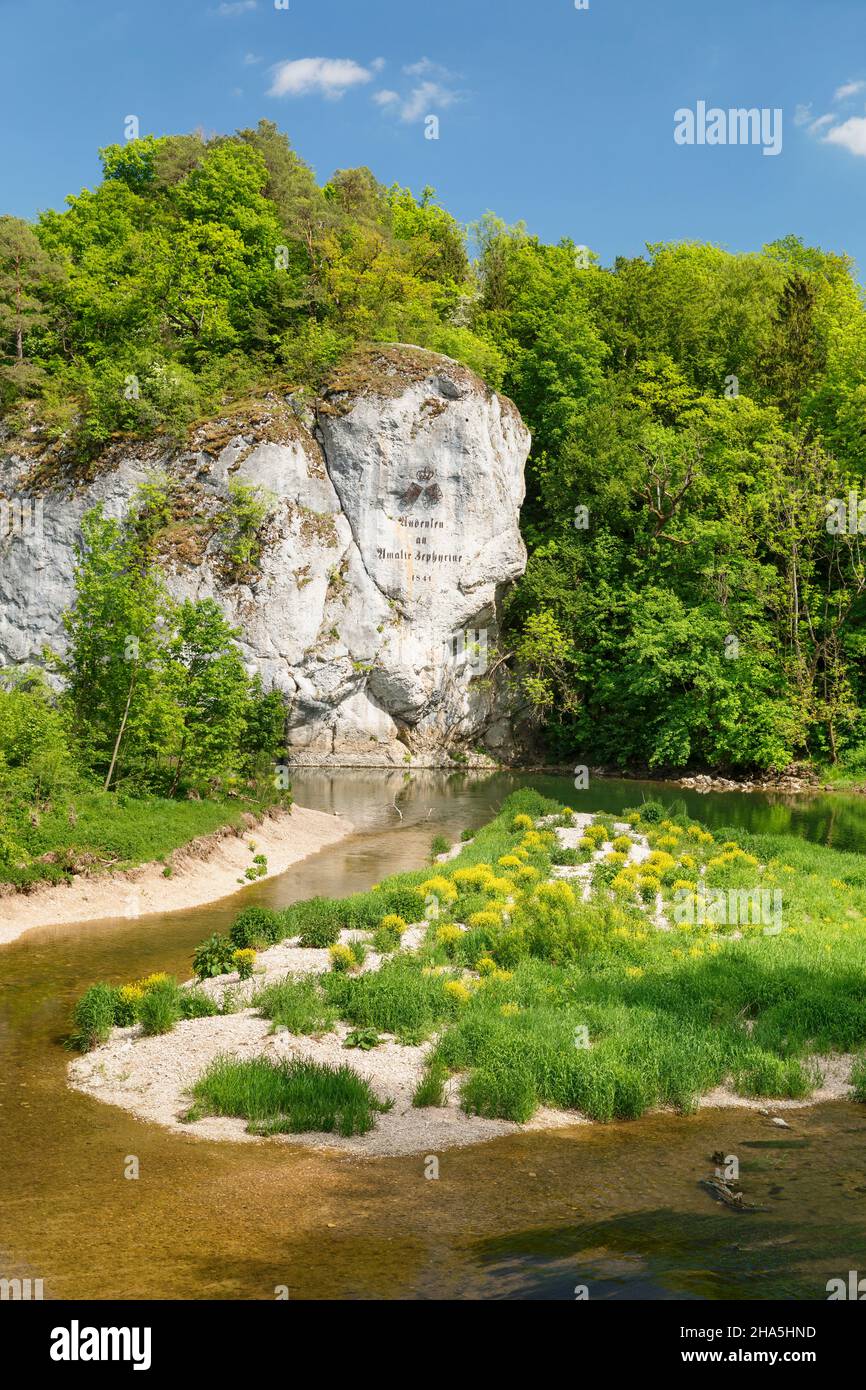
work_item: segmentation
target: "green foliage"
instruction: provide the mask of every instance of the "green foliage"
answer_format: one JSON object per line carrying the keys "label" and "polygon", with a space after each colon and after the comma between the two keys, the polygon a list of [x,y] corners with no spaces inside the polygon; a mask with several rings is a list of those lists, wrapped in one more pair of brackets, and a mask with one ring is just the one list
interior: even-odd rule
{"label": "green foliage", "polygon": [[347,1049],[355,1049],[363,1051],[371,1051],[383,1041],[377,1030],[372,1028],[362,1028],[353,1030],[347,1034],[343,1046]]}
{"label": "green foliage", "polygon": [[0,405],[14,401],[18,396],[32,392],[42,384],[45,374],[43,368],[30,358],[31,336],[50,322],[50,316],[46,309],[46,299],[52,288],[64,279],[64,266],[61,259],[52,257],[43,250],[32,228],[20,219],[4,214],[0,219]]}
{"label": "green foliage", "polygon": [[504,387],[520,407],[534,434],[523,526],[531,554],[526,575],[508,600],[509,645],[515,656],[515,685],[555,756],[585,755],[620,765],[679,766],[692,762],[735,768],[780,768],[805,753],[834,762],[857,737],[858,714],[866,697],[858,623],[866,590],[855,538],[827,535],[824,504],[863,474],[862,441],[851,431],[851,405],[866,389],[866,318],[849,261],[787,239],[756,255],[736,256],[706,245],[650,246],[648,258],[618,261],[610,272],[577,258],[571,242],[552,247],[488,217],[478,230],[481,300],[473,325],[507,348]]}
{"label": "green foliage", "polygon": [[240,982],[248,980],[252,977],[256,959],[256,951],[251,948],[238,948],[233,952],[232,961]]}
{"label": "green foliage", "polygon": [[336,1010],[327,1002],[319,985],[315,980],[287,975],[284,979],[265,986],[254,996],[253,1005],[259,1009],[263,1016],[273,1021],[273,1031],[284,1029],[293,1034],[301,1035],[320,1034],[330,1031],[337,1017]]}
{"label": "green foliage", "polygon": [[388,1110],[391,1103],[379,1101],[367,1082],[348,1066],[332,1067],[314,1062],[292,1059],[275,1062],[262,1057],[240,1062],[222,1056],[216,1059],[194,1086],[195,1118],[203,1114],[241,1117],[247,1119],[249,1132],[261,1135],[310,1132],[337,1132],[343,1135],[363,1134],[373,1128],[376,1114]]}
{"label": "green foliage", "polygon": [[180,1017],[184,1019],[194,1019],[215,1016],[220,1013],[220,1007],[204,990],[197,988],[187,988],[179,991],[179,1009]]}
{"label": "green foliage", "polygon": [[236,917],[228,933],[231,940],[237,948],[260,947],[272,944],[281,939],[283,923],[282,915],[273,910],[258,906],[246,908]]}
{"label": "green foliage", "polygon": [[447,1068],[434,1058],[428,1065],[422,1078],[414,1090],[412,1100],[413,1107],[419,1108],[438,1107],[445,1105],[445,1086],[448,1076]]}
{"label": "green foliage", "polygon": [[145,1036],[164,1034],[171,1031],[181,1016],[181,992],[173,979],[167,979],[146,991],[139,1007],[139,1019]]}
{"label": "green foliage", "polygon": [[575,866],[586,862],[590,857],[591,851],[576,849],[560,848],[551,853],[551,863],[555,866]]}
{"label": "green foliage", "polygon": [[422,974],[418,959],[398,957],[387,962],[377,971],[355,976],[340,973],[327,975],[323,980],[326,996],[339,1010],[341,1016],[358,1027],[373,1027],[382,1032],[394,1033],[403,1041],[418,1042],[430,1034],[438,1021],[453,1013],[441,978]]}
{"label": "green foliage", "polygon": [[244,576],[255,569],[260,558],[262,546],[261,529],[273,504],[271,499],[263,495],[259,488],[245,484],[236,479],[230,479],[228,486],[228,502],[220,518],[218,529],[218,536],[223,553],[231,568],[239,575]]}
{"label": "green foliage", "polygon": [[[276,1027],[307,1035],[328,1031],[340,1017],[350,1026],[346,1045],[367,1048],[389,1033],[409,1045],[437,1036],[412,1102],[418,1106],[443,1104],[448,1075],[460,1073],[462,1104],[473,1113],[525,1123],[539,1104],[574,1111],[600,1121],[631,1118],[665,1106],[688,1112],[707,1091],[727,1083],[746,1096],[806,1099],[819,1083],[823,1056],[836,1052],[857,1053],[853,1082],[857,1096],[866,1096],[866,1005],[861,984],[866,965],[866,868],[862,858],[786,835],[748,835],[725,829],[710,834],[676,805],[655,820],[656,803],[644,803],[638,832],[649,836],[653,857],[637,877],[653,910],[657,891],[668,910],[676,878],[688,871],[695,882],[746,891],[755,885],[781,893],[784,920],[778,933],[744,920],[733,935],[728,924],[670,921],[660,932],[633,892],[629,903],[611,893],[605,876],[585,902],[563,880],[520,879],[520,857],[508,854],[541,834],[525,824],[564,814],[556,804],[525,788],[505,801],[499,813],[447,868],[459,885],[458,908],[492,872],[490,860],[514,858],[514,898],[507,917],[491,905],[467,932],[450,922],[432,922],[423,946],[386,960],[379,969],[358,974],[355,948],[344,947],[347,968],[312,979],[287,977],[260,990],[253,1001]],[[146,1028],[167,1027],[194,1007],[169,978],[154,976],[131,987],[93,986],[76,1006],[74,1043],[87,1048],[105,1040],[112,1025],[139,1017]],[[333,903],[331,921],[344,924],[371,899],[378,903],[393,884],[388,880],[373,892]],[[280,1132],[285,1113],[255,1105],[216,1113],[249,1114],[256,1133]],[[323,922],[322,899],[288,909],[295,919]],[[615,816],[596,816],[594,840],[612,835]],[[217,950],[235,949],[228,938],[216,938]],[[395,880],[404,891],[408,874]]]}
{"label": "green foliage", "polygon": [[283,916],[284,926],[288,936],[300,935],[300,946],[318,948],[329,947],[335,943],[343,926],[345,916],[339,903],[329,899],[315,898],[288,908]]}
{"label": "green foliage", "polygon": [[[862,417],[866,406],[866,312],[850,260],[786,237],[748,255],[688,242],[654,245],[605,269],[567,237],[554,246],[488,213],[468,237],[433,194],[383,186],[367,168],[337,170],[323,187],[271,121],[229,136],[150,136],[102,150],[104,180],[30,226],[13,217],[0,218],[0,408],[87,456],[121,434],[166,433],[181,440],[193,420],[221,412],[229,399],[283,383],[311,396],[346,356],[369,342],[408,342],[454,356],[514,399],[534,435],[522,523],[529,553],[527,573],[508,597],[505,628],[516,696],[554,758],[581,756],[620,765],[778,769],[805,755],[834,767],[862,743],[866,684],[862,629],[866,587],[858,536],[827,532],[825,505],[863,477]],[[280,734],[276,707],[252,715],[225,647],[202,649],[225,684],[226,710],[212,750],[195,744],[207,726],[200,701],[178,710],[179,683],[147,678],[156,641],[150,619],[161,602],[146,565],[123,565],[123,537],[90,525],[87,540],[128,583],[111,598],[94,572],[86,610],[97,630],[90,654],[78,622],[75,645],[84,664],[100,647],[104,670],[81,668],[76,709],[89,756],[107,771],[130,689],[133,699],[121,742],[122,776],[154,778],[145,750],[165,744],[165,775],[229,774],[250,755],[253,722],[269,747]],[[217,532],[227,574],[242,579],[255,571],[266,535],[269,499],[235,478]],[[85,720],[82,691],[98,674],[92,723]],[[214,615],[187,620],[197,639],[216,629]],[[120,656],[125,635],[142,643],[139,663]]]}
{"label": "green foliage", "polygon": [[116,990],[106,983],[98,983],[89,987],[77,1002],[73,1011],[73,1023],[75,1031],[70,1038],[70,1046],[80,1051],[85,1052],[106,1042],[114,1025],[116,996]]}
{"label": "green foliage", "polygon": [[173,795],[185,785],[205,787],[230,779],[265,753],[275,751],[278,737],[273,695],[264,697],[260,683],[248,677],[235,639],[237,635],[212,599],[175,604],[168,596],[153,556],[154,541],[165,521],[168,505],[166,492],[153,484],[141,490],[137,506],[123,523],[104,517],[98,509],[85,516],[76,571],[76,597],[64,620],[69,642],[67,656],[56,665],[67,681],[65,696],[74,737],[88,766],[105,777],[105,789],[119,780],[137,789],[162,789]]}
{"label": "green foliage", "polygon": [[194,973],[200,981],[232,972],[234,968],[233,959],[236,946],[230,937],[214,933],[197,947],[193,957],[192,965]]}
{"label": "green foliage", "polygon": [[[94,451],[119,432],[181,434],[192,420],[219,410],[227,396],[285,379],[316,390],[332,367],[361,340],[413,342],[458,357],[499,386],[506,360],[497,345],[466,322],[475,289],[462,229],[426,188],[418,199],[405,189],[382,187],[367,169],[337,171],[323,188],[272,122],[261,121],[257,128],[217,137],[151,136],[102,149],[103,182],[68,199],[66,211],[44,213],[35,229],[10,217],[0,224],[0,326],[16,375],[15,395],[45,390],[42,419],[51,431],[73,437],[79,450]],[[254,562],[255,528],[229,526],[225,538],[230,559],[242,567]],[[18,365],[17,328],[21,326],[28,353]]]}
{"label": "green foliage", "polygon": [[373,935],[373,949],[382,954],[387,954],[399,948],[403,934],[407,925],[404,920],[393,914],[389,914],[380,922]]}

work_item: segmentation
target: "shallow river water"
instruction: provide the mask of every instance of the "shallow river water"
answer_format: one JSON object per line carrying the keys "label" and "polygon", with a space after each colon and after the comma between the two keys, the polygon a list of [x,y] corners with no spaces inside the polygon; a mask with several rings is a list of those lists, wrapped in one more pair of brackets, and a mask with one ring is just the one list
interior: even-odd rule
{"label": "shallow river water", "polygon": [[[513,786],[529,782],[583,810],[618,810],[651,794],[669,802],[680,798],[708,824],[795,832],[844,849],[866,850],[866,798],[827,796],[808,800],[732,794],[690,795],[663,786],[599,780],[577,793],[567,779],[528,775],[310,771],[294,779],[298,803],[345,814],[357,827],[354,836],[218,906],[159,916],[33,931],[0,951],[0,1276],[42,1278],[46,1298],[273,1298],[279,1285],[295,1298],[573,1298],[580,1285],[600,1299],[826,1298],[826,1280],[866,1269],[866,1108],[846,1103],[789,1113],[789,1131],[750,1111],[720,1111],[521,1135],[439,1155],[439,1180],[426,1179],[424,1157],[360,1160],[278,1144],[222,1145],[160,1130],[66,1088],[63,1040],[73,999],[94,979],[126,980],[163,968],[187,978],[192,947],[205,935],[227,927],[243,903],[283,904],[315,894],[339,895],[368,887],[387,873],[423,864],[433,835],[484,823]],[[720,1207],[701,1186],[717,1149],[738,1156],[745,1197],[766,1210],[747,1214]],[[137,1180],[123,1176],[132,1155],[140,1161]]]}

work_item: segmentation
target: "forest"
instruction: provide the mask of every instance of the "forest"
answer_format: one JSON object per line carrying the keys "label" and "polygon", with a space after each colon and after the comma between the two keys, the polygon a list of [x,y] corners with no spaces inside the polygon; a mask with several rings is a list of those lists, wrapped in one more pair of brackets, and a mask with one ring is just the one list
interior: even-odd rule
{"label": "forest", "polygon": [[[0,404],[5,448],[26,430],[86,465],[114,440],[160,434],[182,443],[191,424],[250,393],[286,389],[314,398],[335,366],[360,343],[405,341],[456,357],[516,402],[533,435],[522,524],[529,555],[527,572],[506,600],[502,657],[527,729],[553,763],[576,758],[629,768],[770,771],[804,760],[850,778],[866,772],[865,508],[860,508],[866,412],[866,311],[849,257],[807,246],[793,235],[742,255],[708,244],[663,244],[604,268],[575,233],[552,245],[490,213],[464,227],[425,190],[383,186],[367,168],[336,171],[323,185],[272,122],[228,136],[151,136],[101,150],[103,180],[31,223],[0,217]],[[123,736],[120,757],[125,784],[172,797],[203,775],[234,775],[269,752],[278,736],[279,712],[233,662],[231,636],[217,613],[188,610],[172,617],[174,637],[136,666],[153,697]],[[121,528],[93,517],[83,564],[89,579],[68,622],[72,641],[63,706],[22,678],[5,680],[7,705],[25,685],[57,724],[71,763],[108,786],[131,675],[129,662],[94,660],[86,632],[110,630],[112,608],[165,604],[149,561],[146,519]],[[195,651],[219,652],[224,705],[216,733],[195,699]],[[1,759],[15,761],[14,745],[4,736]],[[168,678],[152,677],[157,657]]]}

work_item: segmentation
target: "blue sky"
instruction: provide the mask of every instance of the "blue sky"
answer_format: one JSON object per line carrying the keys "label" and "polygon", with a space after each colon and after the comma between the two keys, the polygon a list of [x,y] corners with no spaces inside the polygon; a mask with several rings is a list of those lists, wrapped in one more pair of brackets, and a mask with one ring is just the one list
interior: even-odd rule
{"label": "blue sky", "polygon": [[[638,255],[646,242],[690,237],[745,251],[792,231],[813,243],[852,254],[866,275],[866,0],[590,0],[589,10],[576,10],[574,0],[290,0],[286,11],[260,0],[0,0],[2,210],[29,217],[99,179],[97,147],[124,139],[124,117],[138,115],[142,132],[228,131],[266,117],[276,121],[323,180],[336,168],[367,163],[382,181],[435,186],[444,204],[464,222],[489,209],[553,242],[565,234],[593,249],[607,265],[616,254]],[[783,109],[783,151],[773,158],[754,145],[676,145],[674,113],[703,101],[709,106]],[[439,116],[439,140],[424,139],[427,115]]]}

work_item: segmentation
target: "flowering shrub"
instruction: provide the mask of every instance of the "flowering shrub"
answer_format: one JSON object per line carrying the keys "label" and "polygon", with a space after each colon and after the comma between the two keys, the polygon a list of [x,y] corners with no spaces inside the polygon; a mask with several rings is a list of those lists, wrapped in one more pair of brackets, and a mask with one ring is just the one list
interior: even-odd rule
{"label": "flowering shrub", "polygon": [[508,869],[517,869],[521,867],[522,862],[520,858],[513,854],[506,854],[498,859],[497,863],[500,867]]}
{"label": "flowering shrub", "polygon": [[233,964],[240,980],[244,981],[252,977],[257,952],[251,948],[239,948],[233,952]]}
{"label": "flowering shrub", "polygon": [[494,930],[500,926],[502,921],[501,914],[492,910],[488,909],[471,914],[466,925],[473,930]]}
{"label": "flowering shrub", "polygon": [[357,962],[352,948],[345,944],[339,943],[330,946],[329,955],[332,971],[339,973],[344,973],[354,969]]}
{"label": "flowering shrub", "polygon": [[458,890],[453,881],[443,875],[436,875],[427,880],[416,888],[416,892],[423,900],[432,896],[445,903],[452,903],[458,898]]}
{"label": "flowering shrub", "polygon": [[114,1025],[123,1027],[132,1025],[138,1021],[140,1007],[145,991],[139,984],[126,984],[119,988],[115,997],[114,1014]]}
{"label": "flowering shrub", "polygon": [[445,994],[459,1005],[464,1005],[470,1002],[472,996],[470,990],[464,982],[456,980],[450,980],[445,983],[443,987]]}

